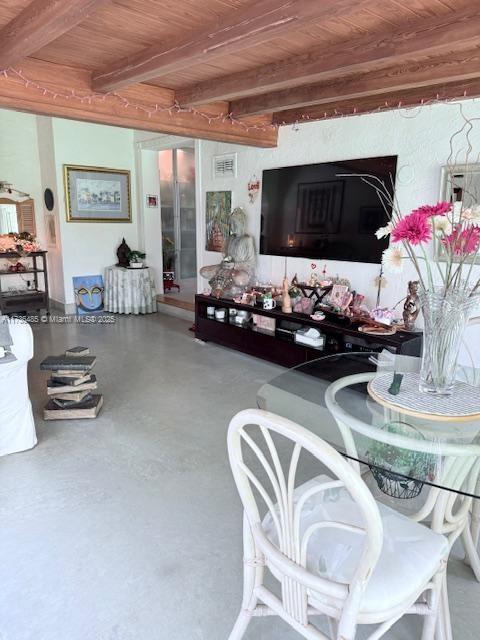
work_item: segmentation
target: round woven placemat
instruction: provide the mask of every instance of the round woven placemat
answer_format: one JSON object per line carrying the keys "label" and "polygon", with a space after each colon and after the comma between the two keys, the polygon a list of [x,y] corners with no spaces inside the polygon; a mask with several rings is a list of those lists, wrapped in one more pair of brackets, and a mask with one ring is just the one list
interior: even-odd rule
{"label": "round woven placemat", "polygon": [[419,391],[419,373],[404,373],[399,394],[394,396],[388,391],[393,381],[393,373],[389,372],[379,375],[369,382],[368,391],[373,400],[386,407],[417,417],[438,421],[469,421],[480,420],[480,389],[462,382],[457,382],[451,396],[441,396],[425,393]]}

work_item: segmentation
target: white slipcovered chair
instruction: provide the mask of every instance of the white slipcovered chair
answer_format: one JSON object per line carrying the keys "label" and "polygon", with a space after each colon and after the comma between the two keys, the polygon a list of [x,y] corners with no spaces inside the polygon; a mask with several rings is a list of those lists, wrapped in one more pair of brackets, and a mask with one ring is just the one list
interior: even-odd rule
{"label": "white slipcovered chair", "polygon": [[[253,616],[279,615],[307,640],[354,640],[357,625],[378,624],[368,640],[379,640],[405,613],[425,616],[422,640],[433,640],[449,548],[446,538],[376,502],[358,473],[328,444],[306,429],[290,421],[265,411],[250,409],[239,413],[231,421],[228,434],[228,448],[231,467],[244,509],[244,586],[242,607],[229,639],[238,640],[243,637]],[[307,454],[315,467],[319,463],[329,470],[330,476],[321,475],[295,487],[300,457]],[[326,616],[330,625],[330,636],[325,635],[311,620],[312,616]],[[265,568],[280,582],[280,596],[265,585]],[[282,465],[281,457],[288,458]]]}
{"label": "white slipcovered chair", "polygon": [[37,441],[31,403],[29,396],[27,376],[27,368],[28,362],[33,356],[33,337],[31,328],[27,323],[16,319],[12,319],[8,322],[13,344],[11,349],[17,360],[0,364],[0,456],[29,449],[35,446]]}

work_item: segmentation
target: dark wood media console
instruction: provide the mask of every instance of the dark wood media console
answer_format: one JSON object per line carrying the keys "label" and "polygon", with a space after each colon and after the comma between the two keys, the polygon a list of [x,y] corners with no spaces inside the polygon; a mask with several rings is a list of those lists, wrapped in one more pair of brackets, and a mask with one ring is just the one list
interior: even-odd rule
{"label": "dark wood media console", "polygon": [[[230,300],[220,299],[210,296],[199,294],[195,296],[195,334],[197,338],[227,347],[288,367],[292,367],[325,355],[358,351],[379,351],[386,349],[394,353],[416,356],[421,354],[421,334],[400,332],[389,336],[375,336],[361,333],[355,324],[348,322],[344,324],[332,320],[316,321],[307,316],[298,313],[286,314],[277,309],[269,310],[236,303]],[[295,343],[294,336],[281,328],[286,322],[316,328],[326,336],[325,346],[321,349]],[[244,326],[236,324],[229,316],[229,309],[241,310],[276,319],[276,333],[265,332],[253,326],[251,322]],[[225,320],[221,321],[207,316],[207,307],[225,308],[227,312]]]}

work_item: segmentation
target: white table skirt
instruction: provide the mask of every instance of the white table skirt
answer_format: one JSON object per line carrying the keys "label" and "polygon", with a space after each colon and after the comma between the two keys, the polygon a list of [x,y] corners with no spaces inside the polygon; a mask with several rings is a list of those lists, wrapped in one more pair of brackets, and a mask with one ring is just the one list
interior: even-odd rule
{"label": "white table skirt", "polygon": [[106,311],[115,313],[132,314],[141,314],[152,313],[157,312],[155,284],[154,278],[149,268],[139,269],[130,269],[116,266],[106,267],[105,280],[105,299],[104,306]]}

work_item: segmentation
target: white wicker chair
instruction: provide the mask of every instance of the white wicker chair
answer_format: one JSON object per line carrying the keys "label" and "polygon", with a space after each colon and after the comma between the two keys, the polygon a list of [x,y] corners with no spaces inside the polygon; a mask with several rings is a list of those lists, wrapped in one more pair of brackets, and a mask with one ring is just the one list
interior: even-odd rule
{"label": "white wicker chair", "polygon": [[[231,421],[228,434],[228,448],[231,467],[244,509],[244,587],[242,608],[229,638],[235,640],[242,638],[253,616],[279,615],[307,640],[354,640],[357,625],[378,624],[368,640],[379,640],[405,613],[425,616],[422,640],[433,640],[449,546],[444,537],[376,502],[358,473],[334,449],[311,432],[288,420],[264,411],[251,409],[239,413]],[[295,488],[299,459],[304,455],[313,456],[314,468],[319,463],[329,470],[332,477],[321,475]],[[281,585],[281,596],[268,588],[263,580],[267,568]],[[325,635],[310,619],[317,615],[326,616],[330,623],[330,636]],[[287,449],[288,464],[284,471],[281,459]]]}
{"label": "white wicker chair", "polygon": [[[461,535],[465,546],[468,550],[466,532],[473,499],[469,496],[473,495],[480,471],[480,443],[470,444],[457,444],[445,442],[439,445],[438,452],[441,465],[438,471],[437,486],[432,486],[428,492],[428,496],[420,510],[408,517],[417,522],[429,522],[432,530],[446,536],[450,550]],[[397,448],[427,453],[432,453],[432,442],[425,440],[416,440],[403,435],[392,433],[375,428],[353,416],[338,403],[336,397],[339,391],[352,385],[369,382],[377,374],[369,373],[347,376],[331,384],[325,394],[326,405],[334,417],[342,434],[347,452],[353,458],[357,457],[352,432]],[[451,627],[446,574],[445,572],[438,622],[438,633],[440,640],[452,640],[453,636]],[[397,420],[400,416],[393,411],[387,409],[385,416],[390,420]],[[452,490],[441,489],[440,486],[448,487]]]}
{"label": "white wicker chair", "polygon": [[[466,331],[459,360],[460,364],[460,375],[465,381],[474,386],[480,386],[480,369],[479,354],[480,346],[479,333],[480,317],[476,317],[469,320],[469,326]],[[471,567],[476,579],[480,582],[480,556],[478,550],[478,544],[480,536],[480,499],[475,499],[472,504],[470,521],[469,526],[464,529],[462,536],[462,541],[465,551],[465,562]],[[480,479],[476,489],[477,495],[480,490]]]}

